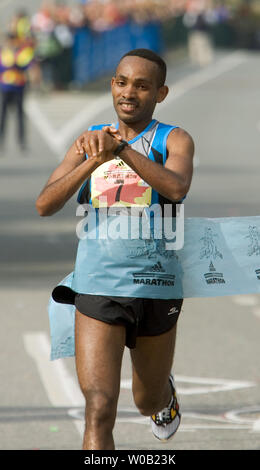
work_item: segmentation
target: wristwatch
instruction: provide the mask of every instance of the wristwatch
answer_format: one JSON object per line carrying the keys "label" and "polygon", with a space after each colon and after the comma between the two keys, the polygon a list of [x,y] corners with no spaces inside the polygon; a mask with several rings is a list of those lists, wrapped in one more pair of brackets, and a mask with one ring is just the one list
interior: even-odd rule
{"label": "wristwatch", "polygon": [[115,150],[114,149],[113,155],[117,158],[119,159],[120,158],[119,155],[122,150],[127,146],[128,146],[128,142],[126,140],[122,140]]}

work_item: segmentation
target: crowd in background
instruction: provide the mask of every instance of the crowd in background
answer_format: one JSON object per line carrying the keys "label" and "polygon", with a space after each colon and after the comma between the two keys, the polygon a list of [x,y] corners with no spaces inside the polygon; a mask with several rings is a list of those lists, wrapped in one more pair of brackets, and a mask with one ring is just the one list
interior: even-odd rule
{"label": "crowd in background", "polygon": [[9,29],[21,36],[34,36],[39,48],[48,36],[54,35],[61,47],[69,47],[73,42],[73,31],[77,28],[87,27],[94,32],[102,32],[114,28],[132,20],[138,23],[143,23],[156,20],[163,22],[179,16],[183,16],[185,25],[189,27],[195,22],[198,15],[203,16],[206,22],[223,22],[235,17],[244,20],[253,15],[259,20],[260,12],[260,0],[139,0],[86,0],[85,2],[69,4],[69,0],[65,1],[53,0],[43,0],[41,7],[32,17],[28,16],[25,10],[20,11],[10,20]]}
{"label": "crowd in background", "polygon": [[233,22],[235,17],[242,31],[248,28],[248,24],[257,18],[254,35],[255,45],[258,40],[260,49],[260,28],[259,24],[260,12],[259,0],[255,1],[233,0],[87,0],[72,4],[68,1],[43,0],[40,9],[30,17],[25,10],[19,11],[11,20],[7,31],[17,36],[21,42],[27,41],[33,46],[36,60],[39,65],[40,73],[45,83],[53,83],[58,87],[63,83],[70,83],[72,76],[72,53],[75,31],[81,28],[86,28],[94,34],[99,34],[125,24],[126,22],[133,21],[140,24],[155,21],[165,24],[172,20],[171,26],[173,32],[175,19],[181,17],[182,24],[189,32],[194,30],[207,31],[213,24]]}
{"label": "crowd in background", "polygon": [[100,32],[117,27],[130,20],[140,23],[156,20],[161,21],[165,21],[170,18],[182,15],[195,16],[202,13],[210,21],[225,21],[234,15],[244,17],[251,13],[260,14],[260,6],[258,0],[249,2],[245,0],[87,0],[85,2],[69,4],[69,1],[47,0],[43,0],[41,8],[30,19],[24,10],[15,15],[10,24],[10,28],[14,29],[18,28],[19,34],[33,32],[37,39],[40,33],[48,33],[55,32],[55,34],[61,42],[66,44],[72,41],[71,34],[74,28],[86,27],[96,32]]}

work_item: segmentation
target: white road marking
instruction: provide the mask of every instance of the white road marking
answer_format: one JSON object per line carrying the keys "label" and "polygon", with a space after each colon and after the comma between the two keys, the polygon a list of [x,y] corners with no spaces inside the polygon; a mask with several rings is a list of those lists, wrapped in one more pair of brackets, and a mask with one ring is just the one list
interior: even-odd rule
{"label": "white road marking", "polygon": [[[260,428],[260,420],[239,418],[239,415],[245,413],[258,413],[260,409],[259,407],[248,407],[228,412],[223,415],[212,415],[193,412],[182,412],[182,422],[178,432],[194,431],[198,429],[205,430],[231,430],[244,429],[253,432],[259,432]],[[125,417],[121,416],[117,416],[117,423],[130,423],[148,425],[150,424],[150,418],[139,416],[138,417],[135,409],[131,408],[119,408],[119,413],[127,413],[131,415]],[[207,421],[205,424],[199,423],[185,423],[186,419],[190,420]],[[76,417],[80,418],[80,412]]]}
{"label": "white road marking", "polygon": [[45,116],[42,112],[37,101],[34,97],[29,97],[25,104],[25,111],[28,116],[36,127],[51,149],[55,153],[60,156],[65,152],[67,143],[71,138],[76,138],[80,128],[81,128],[83,121],[87,128],[90,121],[94,120],[95,116],[99,115],[103,111],[109,108],[112,104],[111,93],[105,93],[95,100],[95,102],[80,111],[64,124],[60,130],[55,130],[48,120],[48,116]]}
{"label": "white road marking", "polygon": [[94,103],[82,110],[77,114],[73,116],[73,118],[62,127],[60,138],[62,142],[73,136],[78,130],[83,122],[90,124],[94,124],[93,123],[94,118],[102,112],[112,106],[112,98],[111,93],[102,94],[98,99],[96,99]]}
{"label": "white road marking", "polygon": [[191,377],[175,375],[176,382],[193,383],[204,386],[182,388],[178,386],[178,393],[184,395],[204,394],[235,390],[245,388],[254,387],[255,383],[247,381],[237,381],[228,379],[210,378],[205,378]]}
{"label": "white road marking", "polygon": [[259,318],[260,318],[260,307],[255,307],[257,308],[253,308],[253,310],[252,310],[254,315]]}
{"label": "white road marking", "polygon": [[236,51],[221,59],[212,65],[204,69],[200,70],[185,78],[179,81],[172,85],[169,89],[169,93],[167,99],[160,105],[160,109],[165,106],[167,106],[173,101],[179,98],[188,92],[204,84],[209,81],[217,78],[223,74],[230,71],[245,62],[247,59],[246,55],[240,51]]}
{"label": "white road marking", "polygon": [[[54,130],[50,124],[47,116],[43,114],[36,99],[31,96],[27,100],[25,104],[25,111],[32,122],[37,128],[39,132],[51,148],[60,158],[65,151],[67,143],[72,139],[81,127],[84,121],[86,129],[101,112],[110,108],[112,104],[112,100],[110,92],[103,94],[91,104],[77,113],[59,130]],[[209,81],[214,79],[240,65],[246,60],[246,55],[240,51],[236,51],[221,59],[211,66],[207,67],[206,69],[200,70],[185,78],[180,80],[170,87],[170,92],[166,100],[160,106],[159,110],[168,105],[173,101],[181,97],[188,92],[200,86]]]}
{"label": "white road marking", "polygon": [[[178,395],[192,395],[213,393],[240,389],[247,388],[256,386],[254,382],[241,381],[237,381],[226,379],[205,378],[176,375],[174,376],[177,388]],[[121,388],[131,389],[132,385],[132,379],[125,379],[121,381]],[[192,387],[181,387],[180,383],[194,384],[198,384],[198,386]]]}
{"label": "white road marking", "polygon": [[[233,430],[242,429],[254,432],[258,432],[258,421],[247,421],[241,420],[241,422],[236,419],[236,415],[234,413],[234,418],[223,415],[212,415],[193,412],[182,412],[182,421],[178,432],[193,432],[198,429],[205,430]],[[116,419],[116,423],[129,424],[134,424],[150,426],[150,418],[142,416],[138,413],[137,409],[129,407],[119,407]],[[84,409],[82,408],[68,410],[68,414],[75,419],[83,421],[84,419]],[[193,423],[192,420],[203,421],[207,421],[207,423]],[[186,420],[191,420],[191,423],[186,423]],[[122,416],[125,412],[128,416]]]}
{"label": "white road marking", "polygon": [[[250,407],[244,407],[246,408],[232,410],[224,414],[224,418],[235,423],[237,423],[241,425],[250,425],[252,433],[253,432],[260,432],[260,421],[259,417],[260,413],[260,406],[248,406]],[[258,416],[257,420],[253,417],[250,417],[247,415],[251,415],[254,414]],[[242,417],[245,413],[246,417]]]}
{"label": "white road marking", "polygon": [[61,151],[59,133],[53,129],[53,127],[49,124],[48,117],[43,114],[36,100],[32,97],[28,97],[25,103],[24,108],[25,112],[44,139],[50,147],[53,152],[59,155]]}
{"label": "white road marking", "polygon": [[[63,360],[55,361],[50,361],[50,343],[47,334],[43,332],[27,332],[23,337],[25,349],[31,358],[35,361],[41,380],[51,404],[56,407],[84,406],[84,399],[76,382],[69,372]],[[83,425],[82,421],[74,420],[74,423],[81,436],[83,431]]]}
{"label": "white road marking", "polygon": [[25,348],[30,357],[32,357],[36,364],[47,394],[49,399],[53,406],[61,407],[72,406],[81,406],[84,404],[84,400],[79,388],[76,384],[74,379],[68,371],[67,367],[62,359],[58,361],[50,361],[50,343],[47,334],[43,332],[32,333],[28,333],[24,334],[24,342]]}
{"label": "white road marking", "polygon": [[243,295],[239,296],[240,295],[232,297],[232,301],[238,305],[246,307],[252,307],[252,313],[258,318],[260,318],[260,296],[247,295]]}
{"label": "white road marking", "polygon": [[260,419],[256,420],[255,419],[252,430],[254,432],[260,432]]}
{"label": "white road marking", "polygon": [[251,295],[238,295],[232,297],[232,301],[238,305],[251,307],[255,306],[259,303],[260,297],[255,296]]}

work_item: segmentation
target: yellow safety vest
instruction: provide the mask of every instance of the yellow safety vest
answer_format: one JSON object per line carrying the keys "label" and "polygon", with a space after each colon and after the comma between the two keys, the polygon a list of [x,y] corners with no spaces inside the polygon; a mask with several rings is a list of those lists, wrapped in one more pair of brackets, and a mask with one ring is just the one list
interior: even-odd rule
{"label": "yellow safety vest", "polygon": [[33,59],[34,55],[34,49],[30,46],[25,46],[16,51],[8,47],[2,48],[0,55],[0,60],[2,67],[7,68],[2,73],[0,77],[0,81],[5,84],[10,84],[19,86],[24,85],[26,81],[26,77],[25,73],[23,69],[29,66]]}

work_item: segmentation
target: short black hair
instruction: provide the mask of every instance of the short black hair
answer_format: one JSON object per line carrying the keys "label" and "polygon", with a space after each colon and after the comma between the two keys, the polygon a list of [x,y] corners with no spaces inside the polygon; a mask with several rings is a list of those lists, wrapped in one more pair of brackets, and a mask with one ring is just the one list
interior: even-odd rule
{"label": "short black hair", "polygon": [[135,49],[128,52],[124,54],[121,58],[119,63],[121,62],[123,58],[130,56],[137,56],[148,60],[153,62],[157,64],[159,73],[158,74],[158,86],[160,87],[164,85],[166,80],[167,67],[165,61],[157,54],[153,51],[149,49],[138,48],[140,49]]}

